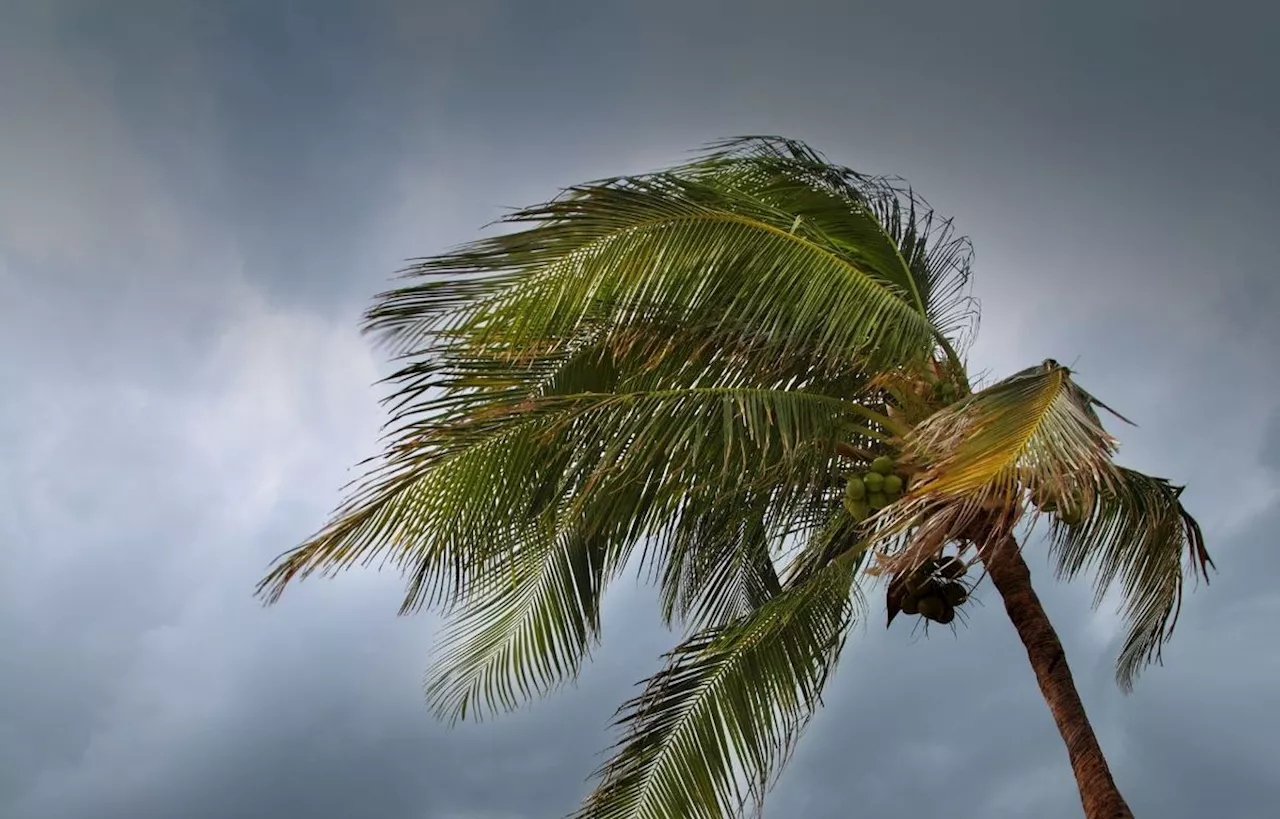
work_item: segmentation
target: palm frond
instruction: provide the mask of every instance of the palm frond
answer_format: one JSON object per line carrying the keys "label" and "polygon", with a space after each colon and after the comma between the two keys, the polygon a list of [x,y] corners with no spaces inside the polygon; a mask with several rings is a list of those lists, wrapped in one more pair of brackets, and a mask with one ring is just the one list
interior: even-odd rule
{"label": "palm frond", "polygon": [[1051,554],[1056,560],[1058,577],[1070,580],[1087,567],[1096,568],[1094,608],[1098,608],[1108,590],[1118,581],[1124,598],[1122,610],[1129,627],[1117,663],[1117,683],[1127,692],[1144,666],[1161,660],[1162,645],[1171,637],[1181,609],[1184,580],[1184,560],[1187,572],[1208,581],[1208,568],[1213,565],[1207,551],[1201,529],[1179,500],[1182,490],[1161,479],[1118,466],[1109,482],[1097,488],[1091,506],[1084,509],[1084,520],[1074,526],[1056,522],[1052,530]]}
{"label": "palm frond", "polygon": [[1030,368],[998,383],[947,410],[937,414],[914,430],[908,446],[917,458],[930,462],[919,492],[954,496],[995,485],[1015,488],[1020,475],[1031,473],[1041,480],[1062,484],[1084,475],[1101,481],[1116,449],[1115,439],[1105,431],[1092,407],[1091,397],[1076,385],[1065,368],[1055,365]]}
{"label": "palm frond", "polygon": [[487,712],[514,709],[522,701],[546,694],[558,683],[573,679],[599,637],[601,598],[606,580],[626,561],[627,551],[601,539],[554,533],[548,525],[541,537],[531,538],[524,547],[508,554],[469,590],[460,616],[447,628],[440,640],[440,654],[428,673],[427,693],[438,715],[455,721]]}
{"label": "palm frond", "polygon": [[1052,361],[1011,376],[938,412],[919,425],[903,440],[903,452],[919,471],[907,495],[875,516],[880,538],[912,533],[907,551],[884,563],[909,571],[948,542],[971,536],[988,539],[1013,526],[1022,513],[1025,488],[1064,496],[1072,486],[1109,484],[1114,470],[1111,459],[1117,445],[1100,424],[1091,397],[1071,381],[1068,371]]}
{"label": "palm frond", "polygon": [[700,163],[689,166],[689,173],[703,173],[736,182],[777,208],[796,215],[796,226],[813,225],[863,264],[903,287],[944,336],[960,347],[976,333],[977,312],[974,300],[966,294],[971,277],[972,247],[968,239],[954,235],[952,220],[939,218],[928,203],[898,179],[863,174],[830,162],[826,157],[799,141],[778,137],[747,136],[718,141]]}
{"label": "palm frond", "polygon": [[[722,497],[743,487],[774,488],[772,502],[780,509],[798,509],[829,481],[834,441],[855,426],[865,410],[855,402],[797,391],[710,388],[626,393],[594,393],[526,399],[520,394],[455,423],[411,429],[322,532],[284,556],[259,586],[259,593],[275,601],[288,583],[318,570],[328,573],[382,557],[413,573],[404,612],[429,601],[453,601],[468,577],[483,574],[491,561],[523,543],[533,513],[556,516],[558,529],[578,528],[587,536],[631,542],[645,534],[659,534],[679,520],[696,520]],[[884,435],[868,427],[862,433],[876,438]]]}
{"label": "palm frond", "polygon": [[774,536],[768,518],[771,502],[768,492],[746,490],[738,492],[715,504],[701,516],[692,517],[672,533],[663,556],[664,573],[660,584],[662,617],[669,624],[682,619],[693,630],[730,623],[743,617],[782,590],[771,551]]}
{"label": "palm frond", "polygon": [[1210,563],[1199,526],[1179,502],[1180,488],[1114,464],[1116,440],[1106,432],[1095,408],[1100,407],[1126,420],[1071,380],[1069,370],[1050,360],[1000,382],[940,412],[918,426],[904,442],[908,452],[922,465],[921,477],[902,500],[884,510],[875,522],[877,537],[909,535],[899,550],[884,549],[881,569],[895,574],[910,571],[951,541],[970,541],[980,552],[1008,532],[1031,505],[1052,511],[1055,520],[1051,533],[1060,577],[1072,578],[1086,566],[1097,566],[1095,607],[1116,581],[1121,584],[1129,630],[1117,664],[1117,682],[1127,691],[1143,665],[1159,660],[1161,647],[1173,630],[1181,600],[1184,557],[1192,572],[1202,576]]}
{"label": "palm frond", "polygon": [[799,585],[790,587],[736,623],[694,634],[669,655],[666,667],[648,681],[642,694],[622,706],[619,723],[626,731],[613,756],[597,773],[599,784],[576,815],[577,819],[668,819],[672,817],[720,817],[732,811],[749,791],[772,774],[819,701],[822,688],[833,669],[845,634],[857,610],[852,582],[857,561],[850,553]]}
{"label": "palm frond", "polygon": [[[724,160],[704,161],[657,174],[605,180],[573,188],[546,204],[518,211],[503,221],[537,225],[417,263],[406,273],[431,280],[383,293],[365,325],[407,350],[449,337],[473,350],[506,342],[521,345],[540,341],[551,348],[574,337],[585,323],[602,320],[623,325],[639,317],[766,332],[785,354],[803,350],[816,364],[847,364],[856,357],[874,356],[881,362],[915,361],[934,347],[938,334],[916,280],[868,204],[848,197],[836,201],[813,174],[795,179],[784,198],[764,158],[742,157],[734,161],[740,173],[724,174]],[[824,200],[843,209],[844,222],[792,211]],[[846,222],[860,224],[841,239],[824,232]]]}

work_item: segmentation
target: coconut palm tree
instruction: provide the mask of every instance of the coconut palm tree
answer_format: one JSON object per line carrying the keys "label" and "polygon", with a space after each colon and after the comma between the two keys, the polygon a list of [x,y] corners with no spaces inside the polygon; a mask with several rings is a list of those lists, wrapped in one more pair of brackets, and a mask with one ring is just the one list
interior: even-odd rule
{"label": "coconut palm tree", "polygon": [[325,529],[279,559],[257,590],[270,603],[295,579],[382,559],[408,575],[402,613],[435,606],[451,615],[427,685],[436,713],[452,721],[506,710],[574,678],[599,638],[603,589],[629,564],[649,573],[667,623],[684,631],[662,667],[618,713],[622,736],[576,816],[585,819],[715,817],[759,802],[815,710],[854,622],[869,615],[867,588],[882,585],[888,618],[919,615],[934,626],[953,623],[976,583],[989,576],[1019,636],[1068,751],[1087,817],[1130,817],[1081,704],[1060,642],[1033,589],[1019,540],[1045,521],[1047,548],[1062,579],[1090,569],[1099,597],[1117,587],[1129,629],[1116,668],[1123,689],[1158,655],[1177,618],[1186,573],[1208,576],[1209,556],[1176,486],[1114,463],[1116,444],[1097,414],[1108,409],[1076,383],[1069,369],[1049,360],[976,390],[961,355],[976,326],[968,246],[905,185],[833,165],[801,142],[752,136],[718,143],[685,164],[659,173],[595,181],[509,216],[510,232],[412,263],[403,285],[379,296],[365,323],[396,355],[387,448]]}

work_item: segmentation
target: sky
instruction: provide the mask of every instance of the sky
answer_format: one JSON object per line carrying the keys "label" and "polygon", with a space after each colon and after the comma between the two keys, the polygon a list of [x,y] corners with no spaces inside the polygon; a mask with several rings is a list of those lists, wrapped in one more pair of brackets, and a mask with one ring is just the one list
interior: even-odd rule
{"label": "sky", "polygon": [[[603,645],[576,685],[495,720],[451,728],[430,716],[420,687],[439,621],[429,614],[397,618],[402,579],[367,569],[303,583],[266,609],[251,594],[271,560],[323,524],[359,460],[377,452],[385,358],[358,331],[359,314],[405,261],[477,238],[506,209],[543,201],[574,182],[672,165],[713,139],[749,133],[795,136],[856,170],[903,176],[976,245],[974,291],[984,310],[971,367],[996,378],[1051,356],[1076,367],[1083,385],[1140,425],[1120,428],[1122,462],[1190,486],[1183,498],[1202,522],[1219,571],[1190,595],[1165,659],[1125,697],[1112,680],[1120,630],[1111,604],[1093,612],[1089,584],[1056,585],[1042,549],[1027,557],[1119,786],[1139,817],[1261,819],[1280,805],[1273,698],[1279,689],[1280,392],[1270,376],[1280,335],[1280,282],[1273,242],[1280,217],[1280,82],[1273,46],[1280,14],[1266,3],[1188,2],[677,2],[318,0],[13,0],[0,5],[0,258],[0,808],[5,819],[346,819],[542,819],[575,810],[612,735],[609,717],[678,637],[660,628],[652,588],[620,581],[606,602]],[[922,638],[904,621],[855,628],[818,716],[767,804],[766,816],[887,817],[910,803],[995,819],[1081,815],[1065,752],[1016,637],[987,585],[965,628]]]}

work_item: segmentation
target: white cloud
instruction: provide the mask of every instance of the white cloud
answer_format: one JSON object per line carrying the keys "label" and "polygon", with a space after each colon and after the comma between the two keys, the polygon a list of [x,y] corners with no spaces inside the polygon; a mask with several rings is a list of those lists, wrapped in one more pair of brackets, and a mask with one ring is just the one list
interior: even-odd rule
{"label": "white cloud", "polygon": [[193,399],[183,423],[193,462],[208,470],[214,486],[237,488],[235,516],[256,523],[274,503],[286,482],[330,467],[344,457],[354,464],[357,450],[351,443],[359,439],[363,450],[372,446],[380,412],[373,385],[379,374],[367,341],[359,337],[352,321],[332,322],[298,311],[272,311],[257,294],[246,292],[227,321],[201,373],[210,393]]}
{"label": "white cloud", "polygon": [[[245,689],[254,653],[271,650],[268,644],[238,638],[239,630],[272,626],[249,596],[267,561],[307,533],[296,525],[319,525],[348,468],[374,444],[379,414],[370,385],[376,376],[373,355],[348,322],[270,309],[252,289],[242,289],[223,315],[224,335],[194,367],[194,384],[149,383],[144,372],[126,385],[90,381],[60,385],[37,373],[30,374],[17,451],[11,445],[0,479],[23,512],[15,525],[36,534],[35,549],[22,554],[20,575],[6,574],[4,610],[35,622],[43,621],[50,641],[43,650],[18,650],[18,658],[54,673],[51,662],[78,675],[104,673],[100,661],[110,657],[108,678],[73,683],[101,703],[80,753],[57,765],[50,757],[29,785],[28,806],[62,804],[92,795],[139,793],[171,764],[193,735],[235,715],[250,695]],[[387,598],[393,578],[374,575],[342,586],[352,600]],[[85,603],[97,609],[93,625],[77,630],[59,611],[84,612]],[[322,588],[316,590],[337,617],[345,607]],[[314,627],[302,626],[295,639],[319,637]],[[282,531],[281,504],[292,510]],[[274,618],[276,634],[288,620]]]}

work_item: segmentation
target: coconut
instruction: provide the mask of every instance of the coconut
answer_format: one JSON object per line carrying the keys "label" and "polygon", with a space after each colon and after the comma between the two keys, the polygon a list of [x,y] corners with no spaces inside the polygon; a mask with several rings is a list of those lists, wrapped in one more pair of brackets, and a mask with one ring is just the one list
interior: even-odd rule
{"label": "coconut", "polygon": [[866,500],[851,500],[846,497],[843,502],[844,507],[852,519],[857,522],[861,522],[869,516],[870,510]]}
{"label": "coconut", "polygon": [[866,489],[870,493],[879,492],[883,490],[884,476],[877,472],[869,472],[861,477]]}
{"label": "coconut", "polygon": [[871,509],[879,510],[890,504],[890,499],[882,492],[871,492],[867,498],[867,502]]}
{"label": "coconut", "polygon": [[953,581],[946,584],[943,590],[943,597],[952,607],[961,605],[967,601],[968,597],[968,592],[964,585]]}
{"label": "coconut", "polygon": [[867,489],[866,485],[860,477],[854,476],[850,477],[846,485],[846,497],[851,500],[860,500],[866,497]]}
{"label": "coconut", "polygon": [[918,608],[919,600],[915,595],[909,594],[901,600],[901,611],[906,614],[913,615],[920,613]]}
{"label": "coconut", "polygon": [[872,461],[871,466],[872,471],[886,477],[891,474],[893,470],[894,464],[893,460],[887,456],[879,456]]}
{"label": "coconut", "polygon": [[883,479],[883,489],[888,494],[898,494],[902,491],[904,482],[900,476],[895,474],[888,474]]}
{"label": "coconut", "polygon": [[939,579],[927,573],[915,573],[907,578],[907,587],[909,591],[920,596],[936,595],[941,593],[942,589],[942,585]]}
{"label": "coconut", "polygon": [[1055,499],[1051,496],[1046,488],[1041,488],[1031,494],[1031,503],[1043,512],[1052,512],[1056,511],[1058,507]]}
{"label": "coconut", "polygon": [[1065,507],[1058,510],[1057,515],[1058,519],[1065,525],[1070,526],[1078,526],[1084,521],[1084,512],[1082,508],[1078,507]]}
{"label": "coconut", "polygon": [[945,625],[951,623],[955,617],[955,607],[943,600],[943,608],[938,617],[934,618],[936,622]]}
{"label": "coconut", "polygon": [[967,570],[965,563],[957,556],[949,556],[940,561],[937,571],[944,577],[951,579],[956,579],[964,575]]}
{"label": "coconut", "polygon": [[917,607],[919,615],[928,619],[941,622],[941,619],[950,608],[944,599],[935,595],[923,596],[918,600]]}

